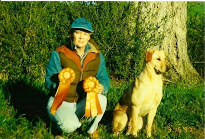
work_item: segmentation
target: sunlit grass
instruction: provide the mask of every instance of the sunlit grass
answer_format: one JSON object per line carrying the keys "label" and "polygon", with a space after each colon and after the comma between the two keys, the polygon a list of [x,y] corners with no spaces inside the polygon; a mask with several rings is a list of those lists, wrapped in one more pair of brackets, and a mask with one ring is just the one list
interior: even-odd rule
{"label": "sunlit grass", "polygon": [[[159,107],[154,121],[152,131],[153,138],[195,138],[199,139],[204,137],[204,121],[203,117],[204,103],[204,89],[203,82],[199,84],[194,86],[186,86],[174,84],[169,85],[164,87],[163,98]],[[34,120],[28,119],[22,114],[16,114],[18,113],[10,103],[8,95],[6,98],[5,94],[7,94],[6,90],[3,90],[3,83],[0,89],[0,105],[1,109],[0,114],[0,137],[3,138],[54,138],[55,134],[51,131],[51,125],[47,122],[40,118]],[[112,117],[112,111],[115,105],[121,96],[124,89],[130,84],[128,83],[119,82],[112,81],[110,90],[107,96],[108,100],[108,104],[106,112],[104,116],[99,125],[98,130],[101,138],[115,138],[112,134],[112,129],[111,125]],[[69,134],[62,133],[61,135],[68,138],[89,138],[86,132],[86,125],[83,124],[81,128],[74,132]],[[146,138],[145,129],[142,129],[139,133],[139,138]],[[130,136],[125,136],[126,128],[119,136],[119,138],[133,138]]]}

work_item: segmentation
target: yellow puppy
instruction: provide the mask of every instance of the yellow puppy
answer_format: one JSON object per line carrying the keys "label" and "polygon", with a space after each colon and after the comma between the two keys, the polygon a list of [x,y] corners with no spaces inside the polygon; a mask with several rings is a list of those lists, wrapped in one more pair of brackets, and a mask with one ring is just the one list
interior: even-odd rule
{"label": "yellow puppy", "polygon": [[132,134],[133,136],[137,136],[137,132],[141,129],[143,125],[143,121],[142,116],[144,116],[148,113],[147,130],[147,137],[151,137],[151,129],[153,121],[154,118],[158,107],[162,98],[162,88],[163,84],[162,79],[162,73],[166,71],[166,64],[167,66],[166,57],[164,51],[160,50],[160,51],[156,50],[154,51],[148,51],[146,54],[146,60],[147,62],[145,67],[143,71],[135,81],[127,88],[117,104],[114,110],[113,115],[113,130],[114,134],[117,134],[124,129],[128,122],[128,130],[126,134],[128,135]]}

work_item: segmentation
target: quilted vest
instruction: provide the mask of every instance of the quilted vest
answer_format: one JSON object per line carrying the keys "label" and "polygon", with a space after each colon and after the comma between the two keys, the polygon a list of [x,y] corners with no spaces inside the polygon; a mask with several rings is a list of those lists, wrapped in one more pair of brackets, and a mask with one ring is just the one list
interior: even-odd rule
{"label": "quilted vest", "polygon": [[96,76],[99,67],[100,61],[100,51],[95,48],[95,46],[90,43],[88,43],[91,48],[88,52],[86,56],[83,60],[83,64],[81,66],[81,60],[76,51],[72,51],[72,50],[65,46],[62,46],[56,49],[59,54],[62,68],[66,68],[68,67],[74,70],[75,74],[75,78],[73,82],[71,83],[69,91],[65,101],[70,102],[77,102],[82,99],[86,96],[86,94],[82,88],[83,80],[90,76]]}

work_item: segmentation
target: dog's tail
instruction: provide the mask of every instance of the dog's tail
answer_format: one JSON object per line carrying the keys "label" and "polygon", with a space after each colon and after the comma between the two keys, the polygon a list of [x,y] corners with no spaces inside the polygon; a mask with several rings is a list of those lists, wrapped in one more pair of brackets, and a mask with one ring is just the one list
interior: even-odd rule
{"label": "dog's tail", "polygon": [[122,111],[118,110],[114,110],[113,115],[113,119],[112,126],[113,124],[113,129],[112,129],[114,134],[119,134],[119,132],[123,131],[123,130],[125,127],[128,121],[128,117],[126,113]]}

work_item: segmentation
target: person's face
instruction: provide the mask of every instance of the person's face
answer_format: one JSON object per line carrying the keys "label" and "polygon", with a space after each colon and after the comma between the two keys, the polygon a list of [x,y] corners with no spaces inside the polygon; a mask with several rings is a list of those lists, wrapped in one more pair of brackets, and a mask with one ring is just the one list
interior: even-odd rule
{"label": "person's face", "polygon": [[88,42],[90,39],[90,33],[85,32],[80,30],[75,30],[73,34],[73,41],[77,47],[81,48],[86,46]]}

